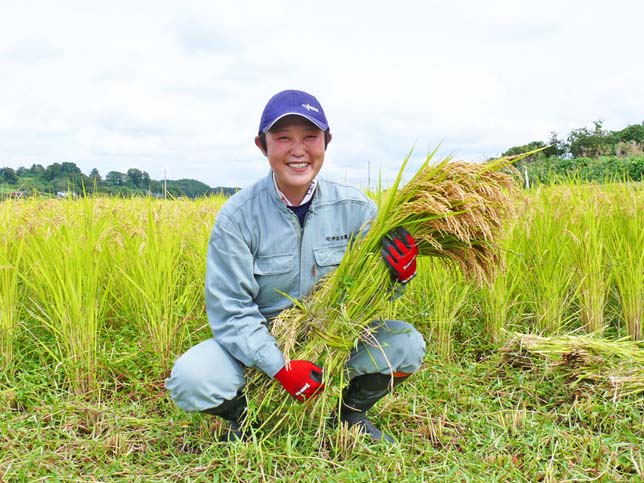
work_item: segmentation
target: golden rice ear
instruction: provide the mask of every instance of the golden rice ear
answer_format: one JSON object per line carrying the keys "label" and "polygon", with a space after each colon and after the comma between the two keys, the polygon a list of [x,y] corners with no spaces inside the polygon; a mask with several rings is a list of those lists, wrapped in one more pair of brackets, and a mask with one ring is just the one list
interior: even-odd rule
{"label": "golden rice ear", "polygon": [[465,276],[480,283],[492,277],[499,261],[498,250],[494,243],[508,218],[513,216],[520,191],[515,179],[511,174],[493,170],[507,167],[507,162],[497,161],[481,164],[458,162],[442,162],[435,166],[428,164],[424,165],[414,177],[400,192],[393,217],[399,220],[400,226],[409,226],[422,255],[444,257],[452,260],[460,266]]}

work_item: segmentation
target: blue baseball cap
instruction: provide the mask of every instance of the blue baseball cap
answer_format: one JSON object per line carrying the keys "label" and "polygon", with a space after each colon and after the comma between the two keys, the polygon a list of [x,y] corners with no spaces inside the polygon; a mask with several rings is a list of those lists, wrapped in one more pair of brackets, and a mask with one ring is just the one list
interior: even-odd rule
{"label": "blue baseball cap", "polygon": [[269,100],[262,113],[259,128],[259,134],[267,133],[276,122],[282,118],[289,115],[298,115],[305,118],[317,126],[321,130],[326,132],[329,128],[328,123],[323,108],[315,97],[303,91],[295,90],[285,90],[276,94]]}

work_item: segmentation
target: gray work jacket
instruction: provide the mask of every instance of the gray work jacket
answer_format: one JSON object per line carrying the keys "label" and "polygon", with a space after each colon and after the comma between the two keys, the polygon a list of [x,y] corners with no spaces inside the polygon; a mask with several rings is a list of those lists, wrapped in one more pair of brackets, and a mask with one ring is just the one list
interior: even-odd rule
{"label": "gray work jacket", "polygon": [[320,278],[339,265],[351,237],[358,236],[376,214],[375,204],[359,189],[345,184],[318,178],[318,184],[302,229],[296,216],[279,198],[270,172],[268,176],[234,195],[224,205],[217,216],[209,242],[206,273],[205,292],[208,317],[215,339],[236,359],[248,367],[256,367],[272,378],[284,365],[284,358],[266,323],[292,304],[281,292],[298,299],[308,294]]}

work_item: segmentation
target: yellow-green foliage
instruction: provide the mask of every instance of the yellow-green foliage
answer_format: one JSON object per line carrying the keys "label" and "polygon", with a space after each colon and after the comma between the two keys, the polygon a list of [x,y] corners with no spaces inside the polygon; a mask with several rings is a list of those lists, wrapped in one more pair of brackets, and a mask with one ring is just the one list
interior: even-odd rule
{"label": "yellow-green foliage", "polygon": [[21,302],[19,291],[19,279],[18,275],[23,253],[24,244],[21,239],[14,240],[17,229],[16,225],[19,218],[19,207],[10,201],[6,201],[6,210],[0,210],[0,371],[8,373],[12,370],[13,350],[13,344],[20,314]]}
{"label": "yellow-green foliage", "polygon": [[[644,205],[644,192],[640,183],[621,184],[572,184],[538,188],[527,193],[524,207],[520,207],[518,216],[508,224],[502,243],[505,269],[499,270],[490,284],[484,285],[469,300],[464,313],[480,314],[483,331],[480,335],[498,343],[505,328],[534,331],[550,335],[580,329],[590,332],[602,332],[608,328],[637,340],[642,339],[641,328],[644,299],[644,220],[641,215]],[[413,299],[412,304],[421,302]]]}
{"label": "yellow-green foliage", "polygon": [[642,339],[642,320],[644,313],[644,195],[641,183],[628,184],[614,185],[610,193],[611,201],[606,214],[606,232],[608,255],[612,268],[611,273],[619,301],[619,310],[627,333],[636,340]]}
{"label": "yellow-green foliage", "polygon": [[[39,340],[41,350],[47,352],[65,374],[70,387],[77,393],[88,393],[97,390],[98,352],[109,353],[111,346],[104,333],[107,327],[114,328],[124,324],[136,326],[142,347],[162,373],[182,346],[190,324],[193,329],[203,324],[203,297],[204,261],[209,232],[224,198],[215,197],[196,201],[180,200],[87,198],[79,200],[26,200],[2,203],[0,212],[3,220],[0,244],[2,303],[1,324],[3,365],[8,366],[12,358],[12,345],[19,312],[28,314],[26,328],[30,333],[38,325],[46,329],[53,339]],[[25,286],[20,293],[18,279]]]}
{"label": "yellow-green foliage", "polygon": [[462,273],[454,266],[447,265],[432,257],[428,257],[419,260],[418,269],[423,275],[423,282],[409,288],[414,291],[414,296],[426,301],[423,305],[424,310],[420,315],[421,324],[427,326],[426,333],[428,337],[427,343],[445,360],[449,361],[453,359],[453,348],[452,339],[455,328],[463,316],[467,300],[471,295],[476,286],[472,283],[467,283]]}
{"label": "yellow-green foliage", "polygon": [[[100,363],[115,357],[110,334],[135,334],[149,376],[161,381],[176,355],[209,334],[204,310],[203,291],[206,248],[210,231],[223,198],[197,200],[117,199],[89,199],[83,200],[7,200],[0,204],[0,360],[5,378],[10,376],[25,355],[38,351],[45,353],[57,371],[62,371],[74,392],[92,392],[107,376]],[[551,334],[578,329],[641,339],[641,321],[644,304],[644,219],[644,193],[640,183],[595,185],[587,184],[544,187],[526,193],[525,200],[516,204],[520,216],[507,224],[501,250],[504,266],[488,284],[477,286],[450,270],[421,268],[404,296],[388,308],[385,303],[390,294],[383,290],[381,307],[387,317],[408,320],[419,328],[429,342],[428,349],[449,356],[454,350],[453,344],[477,343],[479,337],[494,345],[502,342],[505,329]],[[345,274],[337,283],[368,287],[360,293],[373,295],[372,286],[386,285],[387,271],[378,261],[380,255],[374,248],[371,257],[377,269],[366,279]],[[352,328],[345,337],[327,338],[328,347],[352,347]],[[356,305],[340,304],[339,320],[356,321]],[[313,333],[323,337],[333,332],[312,325]],[[449,323],[436,323],[439,311]],[[367,312],[365,319],[378,315]]]}
{"label": "yellow-green foliage", "polygon": [[[531,193],[530,205],[513,229],[513,237],[509,240],[507,257],[518,257],[523,263],[523,269],[517,272],[525,316],[534,322],[534,329],[550,334],[584,326],[590,332],[602,331],[610,323],[604,319],[608,311],[612,312],[613,322],[635,339],[641,339],[641,333],[637,330],[641,323],[644,283],[644,256],[641,248],[644,241],[644,221],[639,214],[643,207],[644,195],[639,184],[571,184],[539,189]],[[620,300],[608,307],[610,294],[614,288]]]}
{"label": "yellow-green foliage", "polygon": [[124,295],[115,299],[116,312],[129,323],[136,325],[139,332],[147,337],[150,349],[159,363],[162,372],[170,365],[174,356],[188,335],[186,322],[191,318],[200,319],[204,314],[203,281],[205,271],[204,254],[207,248],[208,234],[212,226],[214,211],[195,210],[196,206],[191,206],[176,202],[162,204],[154,200],[146,200],[145,204],[141,204],[135,224],[122,227],[119,239],[124,256],[115,267],[116,292]]}
{"label": "yellow-green foliage", "polygon": [[[502,240],[504,265],[488,285],[477,286],[458,273],[426,259],[404,295],[386,307],[383,316],[410,321],[425,335],[429,352],[420,371],[370,411],[375,424],[396,436],[400,443],[389,449],[366,444],[366,440],[339,428],[319,438],[313,431],[272,431],[279,421],[271,420],[248,444],[221,445],[215,440],[224,425],[206,415],[189,415],[176,408],[162,386],[173,357],[209,335],[202,300],[207,238],[222,199],[190,200],[97,199],[93,200],[8,200],[0,203],[0,399],[0,481],[305,481],[529,481],[642,481],[644,477],[642,450],[643,344],[634,342],[641,319],[643,282],[642,247],[644,196],[641,183],[606,185],[565,185],[529,192]],[[565,286],[559,331],[575,330],[574,336],[547,334],[539,324],[544,279]],[[64,341],[58,316],[80,312],[86,318],[70,319],[92,349]],[[545,251],[570,253],[563,261],[575,275],[538,264],[555,262],[555,256],[537,256]],[[299,405],[278,388],[287,408],[297,407],[311,419],[310,405]],[[173,268],[176,287],[160,295],[155,293]],[[545,225],[534,218],[550,217],[549,238],[531,244]],[[159,310],[160,317],[159,340],[154,340],[153,310]],[[536,330],[545,333],[521,338],[506,346],[508,337]],[[250,411],[256,411],[264,393],[249,399]],[[439,354],[453,354],[456,364],[444,364]],[[154,257],[179,256],[180,261],[161,260],[156,267]],[[540,269],[562,277],[538,278]],[[302,421],[283,411],[289,425]],[[152,300],[161,301],[161,310],[145,305]],[[602,335],[586,334],[595,323]],[[493,353],[505,345],[505,360]],[[77,397],[67,391],[88,391]],[[441,313],[449,323],[436,322]],[[452,346],[445,352],[439,341]]]}
{"label": "yellow-green foliage", "polygon": [[28,291],[28,311],[33,318],[43,324],[55,337],[56,349],[45,343],[41,344],[61,365],[76,392],[83,393],[96,389],[96,364],[100,332],[104,319],[107,298],[110,289],[109,268],[114,255],[110,245],[111,233],[114,227],[107,212],[90,198],[71,205],[61,206],[63,202],[51,201],[37,207],[42,213],[41,223],[32,223],[30,236],[25,240],[29,247],[21,274]]}

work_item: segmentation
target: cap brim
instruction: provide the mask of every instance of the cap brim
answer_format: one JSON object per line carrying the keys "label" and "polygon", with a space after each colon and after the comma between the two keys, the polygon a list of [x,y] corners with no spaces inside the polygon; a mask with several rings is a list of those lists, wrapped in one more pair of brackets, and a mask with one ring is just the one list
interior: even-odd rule
{"label": "cap brim", "polygon": [[325,132],[328,128],[328,125],[304,113],[300,112],[288,112],[284,113],[275,119],[267,126],[263,129],[262,133],[267,133],[273,126],[276,123],[281,119],[287,116],[292,115],[296,115],[304,118],[308,120],[321,130]]}

